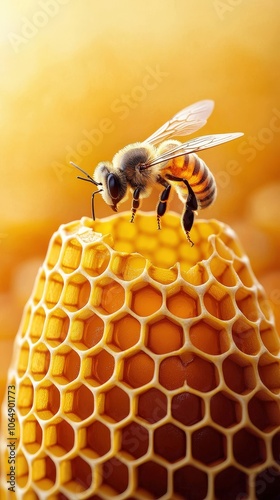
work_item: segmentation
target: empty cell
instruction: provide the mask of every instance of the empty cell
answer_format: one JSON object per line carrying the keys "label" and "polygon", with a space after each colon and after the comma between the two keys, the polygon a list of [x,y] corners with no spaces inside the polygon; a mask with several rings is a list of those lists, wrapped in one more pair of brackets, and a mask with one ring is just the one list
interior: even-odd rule
{"label": "empty cell", "polygon": [[118,422],[124,419],[129,415],[130,411],[130,400],[128,394],[123,390],[118,387],[114,387],[103,394],[104,402],[103,418],[109,418],[109,421],[113,421]]}
{"label": "empty cell", "polygon": [[279,359],[269,354],[263,354],[260,358],[258,365],[258,371],[261,379],[264,385],[271,391],[276,394],[279,394],[280,388],[280,363]]}
{"label": "empty cell", "polygon": [[63,385],[75,380],[78,376],[80,369],[80,364],[81,362],[79,354],[72,349],[67,346],[63,346],[56,351],[52,355],[52,362],[50,372],[53,377],[58,383]]}
{"label": "empty cell", "polygon": [[90,459],[94,459],[102,456],[109,452],[111,448],[111,437],[109,428],[103,423],[97,420],[92,423],[82,430],[85,432],[85,440],[84,444],[82,448],[82,452],[87,455]]}
{"label": "empty cell", "polygon": [[279,428],[280,424],[280,403],[279,399],[275,399],[270,396],[264,391],[260,391],[251,398],[248,404],[248,411],[251,422],[259,429],[265,432],[270,432],[276,428]]}
{"label": "empty cell", "polygon": [[145,343],[150,350],[156,354],[163,354],[171,352],[178,350],[183,346],[184,340],[184,335],[183,328],[166,317],[164,317],[147,325],[147,334]]}
{"label": "empty cell", "polygon": [[177,427],[171,423],[168,423],[157,428],[154,432],[154,452],[158,455],[162,457],[169,462],[173,463],[182,459],[186,456],[186,434],[181,428]]}
{"label": "empty cell", "polygon": [[193,432],[192,437],[192,456],[197,460],[209,466],[212,466],[225,460],[227,456],[226,441],[226,437],[220,432],[210,426],[205,426]]}
{"label": "empty cell", "polygon": [[148,271],[148,275],[155,281],[161,284],[166,285],[175,282],[178,276],[178,269],[175,264],[175,266],[168,269],[161,268],[151,265],[150,265],[147,270]]}
{"label": "empty cell", "polygon": [[45,303],[49,310],[50,309],[54,307],[59,303],[64,283],[63,277],[58,273],[52,273],[48,278],[48,279],[45,286]]}
{"label": "empty cell", "polygon": [[148,284],[146,285],[141,285],[139,289],[139,285],[135,288],[131,290],[131,310],[140,316],[148,316],[154,313],[159,310],[162,304],[162,294],[159,290]]}
{"label": "empty cell", "polygon": [[135,354],[123,360],[123,381],[131,387],[135,388],[143,386],[151,381],[154,375],[154,362],[152,358],[145,353],[140,351]]}
{"label": "empty cell", "polygon": [[121,279],[126,281],[130,281],[139,277],[143,272],[146,266],[146,259],[140,255],[123,255],[117,254],[112,259],[111,268],[115,275]]}
{"label": "empty cell", "polygon": [[[38,337],[39,333],[37,333],[37,338],[35,332],[35,340],[34,337],[34,331],[31,336],[31,328],[32,324],[31,317],[31,306],[27,304],[26,305],[24,309],[19,331],[21,331],[21,338],[23,338],[26,334],[28,330],[29,329],[30,329],[29,334],[29,338],[30,338],[32,342],[37,342],[36,341]],[[43,311],[42,307],[41,310]],[[35,331],[36,333],[36,328]]]}
{"label": "empty cell", "polygon": [[90,465],[84,460],[80,457],[75,457],[68,461],[62,462],[61,467],[63,467],[63,475],[65,476],[61,481],[63,485],[70,493],[70,498],[75,497],[78,493],[83,492],[90,488],[92,482],[93,472]]}
{"label": "empty cell", "polygon": [[76,273],[66,282],[64,291],[63,296],[63,303],[64,307],[70,311],[76,311],[83,308],[88,302],[91,290],[91,285],[87,278],[81,274]]}
{"label": "empty cell", "polygon": [[197,286],[201,285],[206,283],[209,279],[208,271],[207,270],[202,263],[197,263],[199,264],[195,264],[190,269],[188,264],[185,270],[181,268],[181,272],[183,277],[186,281],[192,285]]}
{"label": "empty cell", "polygon": [[29,319],[30,325],[30,329],[29,338],[30,338],[32,343],[33,343],[37,342],[40,338],[43,332],[43,330],[45,323],[46,315],[44,309],[40,307],[41,308],[39,308],[33,312],[31,319]]}
{"label": "empty cell", "polygon": [[203,297],[204,304],[208,312],[213,316],[219,319],[223,320],[227,320],[232,319],[235,315],[235,308],[232,301],[231,296],[227,293],[223,287],[213,284],[215,285],[210,286],[206,292]]}
{"label": "empty cell", "polygon": [[70,273],[74,271],[79,267],[81,259],[82,251],[82,247],[76,238],[72,238],[74,239],[67,240],[63,249],[60,262],[60,266],[65,273]]}
{"label": "empty cell", "polygon": [[52,383],[49,380],[38,385],[35,390],[35,408],[36,412],[40,419],[44,420],[48,420],[58,412],[60,405],[60,393],[56,386]]}
{"label": "empty cell", "polygon": [[210,268],[213,275],[218,282],[227,287],[234,287],[237,283],[237,278],[236,273],[232,264],[224,261],[218,257],[214,256],[210,262]]}
{"label": "empty cell", "polygon": [[167,307],[171,313],[180,318],[186,319],[187,318],[194,318],[200,314],[200,305],[198,296],[195,292],[185,288],[181,287],[177,292],[167,297]]}
{"label": "empty cell", "polygon": [[47,265],[48,269],[52,269],[57,263],[58,262],[61,251],[62,244],[62,240],[60,236],[58,234],[53,241],[51,241],[46,258]]}
{"label": "empty cell", "polygon": [[72,320],[70,332],[70,340],[75,346],[77,348],[81,350],[86,350],[96,345],[102,339],[104,331],[104,324],[103,320],[90,309],[86,309],[81,312],[79,316],[77,316]]}
{"label": "empty cell", "polygon": [[70,321],[68,315],[61,309],[57,308],[50,312],[47,317],[46,324],[45,335],[44,337],[46,341],[51,347],[55,347],[61,344],[66,338],[68,332]]}
{"label": "empty cell", "polygon": [[30,350],[28,342],[24,342],[20,348],[19,350],[17,364],[17,370],[19,377],[22,377],[25,373],[27,369],[29,360],[29,352]]}
{"label": "empty cell", "polygon": [[32,473],[32,480],[40,490],[49,490],[55,484],[56,480],[56,466],[52,459],[48,456],[44,456],[35,457],[31,465]]}
{"label": "empty cell", "polygon": [[110,488],[109,498],[115,496],[122,493],[127,489],[129,480],[129,474],[127,466],[115,457],[114,457],[102,464],[102,485],[105,485]]}
{"label": "empty cell", "polygon": [[101,385],[108,381],[112,376],[114,372],[115,362],[113,356],[104,349],[101,349],[97,354],[88,356],[84,360],[83,369],[85,379],[89,384],[94,386]]}
{"label": "empty cell", "polygon": [[138,410],[137,414],[144,419],[150,423],[154,423],[160,420],[166,416],[167,412],[167,399],[166,395],[159,390],[155,388],[151,388],[144,392],[138,396]]}
{"label": "empty cell", "polygon": [[207,392],[212,390],[218,386],[219,380],[218,373],[216,369],[215,364],[203,358],[192,353],[187,353],[181,356],[183,364],[185,369],[186,379],[188,386],[199,391],[203,392]]}
{"label": "empty cell", "polygon": [[247,498],[248,490],[248,484],[247,475],[242,471],[235,467],[231,466],[224,469],[216,475],[215,480],[214,487],[215,495],[215,499],[220,500],[235,500],[244,498]]}
{"label": "empty cell", "polygon": [[97,243],[86,247],[83,253],[81,265],[88,275],[95,277],[101,275],[105,271],[108,266],[110,259],[110,253],[107,247],[101,243]]}
{"label": "empty cell", "polygon": [[236,293],[235,300],[237,306],[247,319],[251,321],[257,321],[260,316],[260,310],[258,306],[258,302],[256,296],[252,292],[247,290],[243,288],[239,288]]}
{"label": "empty cell", "polygon": [[[36,278],[35,283],[34,289],[32,295],[33,303],[36,305],[42,299],[43,295],[45,289],[46,279],[45,273],[43,269],[40,269]],[[54,276],[59,276],[61,279],[60,275],[55,274]]]}
{"label": "empty cell", "polygon": [[266,460],[266,451],[265,442],[258,435],[253,433],[248,429],[244,428],[239,431],[233,435],[233,453],[235,458],[237,462],[245,467],[252,467],[262,463]]}
{"label": "empty cell", "polygon": [[209,320],[201,320],[191,326],[189,330],[189,336],[192,343],[195,347],[204,352],[208,354],[217,355],[221,354],[225,352],[229,349],[230,345],[229,337],[227,331],[222,327],[220,323]]}
{"label": "empty cell", "polygon": [[266,320],[273,322],[274,322],[274,317],[272,309],[272,305],[271,302],[264,293],[259,290],[258,293],[258,298],[257,296],[259,308]]}
{"label": "empty cell", "polygon": [[19,382],[19,387],[17,393],[17,407],[21,415],[26,415],[31,409],[33,405],[33,395],[34,391],[32,382],[29,378],[25,378],[25,379]]}
{"label": "empty cell", "polygon": [[126,454],[128,454],[128,458],[137,459],[143,456],[147,453],[149,445],[149,434],[148,430],[141,425],[135,422],[131,422],[121,430],[121,445],[120,450]]}
{"label": "empty cell", "polygon": [[146,491],[149,495],[153,495],[152,498],[159,498],[165,494],[167,490],[167,469],[161,465],[151,460],[138,465],[138,487],[140,490],[142,498],[146,498]]}
{"label": "empty cell", "polygon": [[117,282],[109,278],[97,281],[93,288],[91,296],[91,305],[95,307],[101,314],[111,314],[115,313],[123,306],[125,299],[125,291],[123,287]]}
{"label": "empty cell", "polygon": [[224,379],[225,382],[230,389],[236,393],[241,394],[246,394],[250,392],[254,389],[256,385],[256,381],[253,366],[249,363],[247,359],[237,354],[234,354],[227,357],[224,361],[222,366]]}
{"label": "empty cell", "polygon": [[173,480],[174,488],[174,492],[181,496],[181,497],[185,499],[196,500],[201,500],[205,499],[207,494],[208,488],[208,478],[207,474],[198,468],[191,465],[187,465],[174,471]]}
{"label": "empty cell", "polygon": [[76,422],[82,421],[87,419],[93,413],[95,405],[94,404],[94,396],[90,389],[84,385],[80,384],[75,386],[71,389],[68,390],[63,393],[62,402],[62,409],[64,414],[70,419]]}
{"label": "empty cell", "polygon": [[276,355],[279,353],[280,345],[280,339],[275,327],[265,321],[262,321],[260,327],[260,331],[261,339],[263,343],[267,349],[271,354]]}
{"label": "empty cell", "polygon": [[250,355],[255,355],[259,352],[260,348],[260,344],[256,327],[251,325],[246,318],[240,318],[232,325],[232,336],[235,343],[239,350],[244,353]]}
{"label": "empty cell", "polygon": [[254,277],[250,268],[249,268],[248,264],[245,264],[242,260],[236,259],[235,258],[233,266],[239,278],[244,286],[250,288],[254,285]]}
{"label": "empty cell", "polygon": [[52,454],[58,457],[63,456],[69,452],[74,446],[75,439],[73,427],[67,422],[63,419],[59,418],[47,426],[45,430],[45,440],[44,445],[47,450]]}
{"label": "empty cell", "polygon": [[184,391],[184,392],[177,394],[172,398],[171,407],[172,417],[188,427],[195,424],[203,419],[205,412],[205,406],[203,400],[198,396],[189,392]]}
{"label": "empty cell", "polygon": [[235,399],[231,397],[224,392],[218,392],[211,398],[210,403],[210,408],[212,420],[219,425],[225,428],[231,427],[237,424],[241,421],[242,415],[242,408],[239,402]]}
{"label": "empty cell", "polygon": [[43,379],[46,375],[49,369],[50,361],[50,353],[48,349],[44,344],[40,342],[34,346],[31,352],[30,363],[30,371],[34,380],[38,381]]}
{"label": "empty cell", "polygon": [[[256,475],[255,482],[255,492],[257,500],[279,500],[280,482],[280,475],[279,468],[273,467],[275,466],[271,466],[263,470]],[[278,456],[278,464],[279,462],[279,454]]]}
{"label": "empty cell", "polygon": [[138,342],[140,338],[141,326],[138,320],[129,314],[120,317],[113,320],[110,324],[110,344],[113,349],[117,348],[118,350],[123,351],[130,348]]}
{"label": "empty cell", "polygon": [[40,425],[35,416],[31,416],[23,421],[22,434],[22,439],[24,447],[28,453],[33,454],[37,452],[40,448],[42,444],[42,429]]}

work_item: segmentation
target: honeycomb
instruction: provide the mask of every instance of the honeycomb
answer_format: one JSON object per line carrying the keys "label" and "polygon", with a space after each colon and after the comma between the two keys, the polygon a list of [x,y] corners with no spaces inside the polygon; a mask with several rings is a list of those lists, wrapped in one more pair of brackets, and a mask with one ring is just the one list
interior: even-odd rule
{"label": "honeycomb", "polygon": [[[179,215],[170,213],[163,218],[163,230],[157,232],[155,215],[140,212],[132,225],[127,213],[96,221],[86,218],[61,226],[51,239],[46,258],[38,273],[33,292],[26,306],[15,343],[13,359],[7,382],[15,385],[17,403],[16,500],[121,499],[210,500],[279,499],[280,483],[280,341],[264,291],[252,272],[249,261],[231,228],[217,221],[196,220],[192,231],[193,249],[189,245],[181,228]],[[7,490],[7,444],[5,437],[7,407],[5,401],[2,410],[2,458],[1,499],[15,498]]]}

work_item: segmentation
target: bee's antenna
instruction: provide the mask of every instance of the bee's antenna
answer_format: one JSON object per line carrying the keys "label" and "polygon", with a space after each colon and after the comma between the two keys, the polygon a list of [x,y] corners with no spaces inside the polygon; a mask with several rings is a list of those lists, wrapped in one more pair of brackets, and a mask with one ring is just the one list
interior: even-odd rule
{"label": "bee's antenna", "polygon": [[[86,178],[79,176],[77,177],[78,179],[93,183],[96,186],[102,186],[102,183],[99,183],[94,180],[89,174],[73,162],[71,160],[70,164],[72,165],[80,171],[86,176]],[[93,220],[95,220],[94,201],[94,196],[104,190],[102,188],[92,193],[92,216]]]}

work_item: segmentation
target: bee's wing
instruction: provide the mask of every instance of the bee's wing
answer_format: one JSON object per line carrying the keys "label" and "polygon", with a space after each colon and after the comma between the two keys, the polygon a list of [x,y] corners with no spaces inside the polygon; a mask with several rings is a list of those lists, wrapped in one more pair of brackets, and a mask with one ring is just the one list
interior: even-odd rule
{"label": "bee's wing", "polygon": [[156,157],[145,166],[147,168],[162,162],[165,162],[176,157],[192,153],[214,147],[218,145],[235,139],[239,137],[243,136],[243,133],[234,133],[218,134],[202,136],[181,144],[167,151],[160,156]]}
{"label": "bee's wing", "polygon": [[155,144],[171,137],[189,135],[204,126],[214,107],[214,101],[210,100],[204,100],[193,104],[185,108],[179,112],[167,122],[163,125],[144,142]]}

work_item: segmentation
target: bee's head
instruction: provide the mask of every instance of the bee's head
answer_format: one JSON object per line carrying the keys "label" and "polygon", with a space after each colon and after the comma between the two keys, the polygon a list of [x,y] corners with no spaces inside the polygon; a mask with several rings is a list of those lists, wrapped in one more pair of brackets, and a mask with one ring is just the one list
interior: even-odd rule
{"label": "bee's head", "polygon": [[127,182],[125,176],[120,172],[117,173],[112,171],[112,164],[109,162],[102,162],[97,165],[94,174],[94,180],[102,185],[102,189],[101,194],[105,202],[115,211],[117,211],[117,205],[124,200],[127,190]]}

